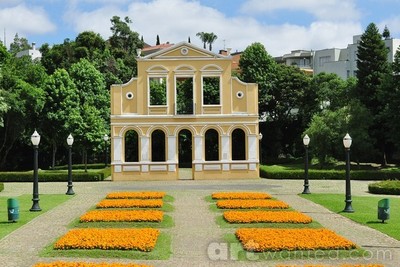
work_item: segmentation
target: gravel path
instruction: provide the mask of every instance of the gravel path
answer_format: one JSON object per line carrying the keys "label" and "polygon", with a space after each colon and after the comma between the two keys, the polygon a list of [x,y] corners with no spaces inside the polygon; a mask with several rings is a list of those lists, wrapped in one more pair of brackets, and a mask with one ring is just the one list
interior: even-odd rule
{"label": "gravel path", "polygon": [[[210,203],[205,201],[205,197],[216,191],[262,191],[267,192],[286,202],[294,208],[309,215],[324,226],[348,238],[373,254],[357,259],[356,263],[383,263],[389,267],[398,267],[400,260],[400,242],[369,228],[362,226],[298,196],[302,189],[302,181],[257,179],[249,181],[245,180],[221,181],[178,181],[158,182],[154,181],[142,182],[118,182],[74,183],[74,189],[76,196],[55,208],[46,212],[22,227],[0,240],[0,266],[14,267],[28,267],[39,261],[50,261],[59,260],[72,261],[76,259],[68,258],[41,258],[37,255],[42,249],[66,232],[68,224],[87,210],[105,196],[107,192],[126,190],[162,190],[176,198],[172,205],[176,208],[171,214],[176,226],[160,230],[171,234],[172,240],[172,254],[169,260],[147,261],[133,260],[133,262],[161,266],[273,266],[277,264],[300,264],[323,263],[327,264],[352,263],[351,259],[339,260],[335,254],[328,259],[317,259],[305,261],[269,261],[259,262],[250,260],[243,262],[234,261],[235,255],[235,247],[222,241],[225,233],[234,233],[234,228],[221,228],[215,223],[216,213],[210,210]],[[344,181],[310,181],[310,190],[314,193],[331,193],[344,192]],[[24,183],[7,183],[4,190],[0,195],[13,197],[23,194],[31,194],[33,185]],[[67,185],[59,183],[40,183],[40,194],[65,194]],[[367,182],[352,181],[352,195],[367,195]],[[77,259],[94,262],[120,262],[127,263],[132,261],[124,259]]]}

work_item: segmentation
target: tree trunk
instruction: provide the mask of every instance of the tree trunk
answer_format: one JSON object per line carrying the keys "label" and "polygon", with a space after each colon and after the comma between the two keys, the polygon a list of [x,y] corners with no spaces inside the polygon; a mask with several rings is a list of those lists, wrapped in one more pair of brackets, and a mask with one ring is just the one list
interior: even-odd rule
{"label": "tree trunk", "polygon": [[53,139],[52,146],[52,169],[56,168],[55,167],[55,161],[57,149],[56,141],[54,140]]}

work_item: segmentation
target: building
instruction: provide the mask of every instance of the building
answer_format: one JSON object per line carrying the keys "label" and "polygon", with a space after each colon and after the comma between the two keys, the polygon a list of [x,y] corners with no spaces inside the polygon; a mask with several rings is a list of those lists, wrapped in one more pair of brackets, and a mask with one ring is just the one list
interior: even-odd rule
{"label": "building", "polygon": [[277,63],[284,64],[288,66],[296,66],[306,73],[311,74],[313,73],[313,64],[312,66],[313,51],[303,50],[292,50],[290,54],[286,54],[281,57],[276,57],[274,58]]}
{"label": "building", "polygon": [[[348,45],[347,48],[342,49],[334,48],[319,50],[315,51],[312,64],[314,67],[314,74],[318,74],[323,72],[330,73],[334,73],[344,79],[351,77],[355,77],[357,73],[357,59],[358,45],[361,39],[361,35],[353,36],[353,43]],[[400,45],[400,39],[389,38],[384,40],[386,46],[388,50],[388,62],[393,63],[395,54]]]}
{"label": "building", "polygon": [[18,58],[24,56],[30,56],[32,60],[40,60],[42,56],[42,55],[40,51],[36,49],[36,43],[32,43],[32,48],[30,49],[21,51],[16,54],[16,58],[17,56]]}
{"label": "building", "polygon": [[[259,177],[259,159],[258,88],[256,84],[244,83],[231,75],[232,59],[230,55],[223,56],[185,42],[181,42],[143,57],[137,56],[138,76],[126,83],[111,86],[111,137],[112,177],[113,181],[130,180],[157,180],[180,179],[179,170],[183,167],[191,167],[192,179],[251,179]],[[137,54],[142,55],[140,49]]]}

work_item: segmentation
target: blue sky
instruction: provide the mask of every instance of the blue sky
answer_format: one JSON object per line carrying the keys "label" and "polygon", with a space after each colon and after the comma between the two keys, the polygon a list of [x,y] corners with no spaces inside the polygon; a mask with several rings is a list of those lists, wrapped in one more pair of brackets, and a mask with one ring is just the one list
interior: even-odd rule
{"label": "blue sky", "polygon": [[110,18],[115,15],[122,17],[128,16],[132,19],[131,29],[138,32],[148,44],[155,44],[158,33],[161,42],[176,43],[187,40],[190,35],[193,44],[201,45],[197,32],[213,32],[219,37],[213,45],[215,51],[225,48],[232,48],[232,51],[241,51],[254,42],[262,42],[271,56],[279,56],[298,49],[315,50],[334,47],[343,48],[352,42],[353,35],[361,34],[369,23],[374,22],[382,30],[387,24],[393,38],[400,38],[400,0],[204,0],[30,0],[0,0],[0,39],[9,45],[16,33],[41,47],[42,43],[56,44],[61,43],[67,38],[74,40],[80,32],[89,30],[99,33],[106,39],[110,36]]}

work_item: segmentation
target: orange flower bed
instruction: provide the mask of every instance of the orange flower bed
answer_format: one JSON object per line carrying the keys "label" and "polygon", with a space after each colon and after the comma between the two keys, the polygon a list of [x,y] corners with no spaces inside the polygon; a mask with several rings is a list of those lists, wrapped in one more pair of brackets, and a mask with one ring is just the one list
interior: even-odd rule
{"label": "orange flower bed", "polygon": [[158,210],[92,210],[80,217],[80,222],[161,222],[163,218],[163,212]]}
{"label": "orange flower bed", "polygon": [[98,208],[150,208],[161,208],[163,205],[163,201],[160,199],[105,199],[101,201],[95,206]]}
{"label": "orange flower bed", "polygon": [[356,248],[356,245],[350,241],[338,235],[332,231],[327,229],[284,229],[262,228],[241,228],[236,231],[236,235],[242,244],[243,248],[248,251],[255,251],[259,252],[266,251],[297,250],[335,249],[351,249]]}
{"label": "orange flower bed", "polygon": [[216,204],[218,208],[225,209],[240,209],[259,208],[280,209],[285,209],[289,208],[289,205],[282,201],[278,200],[254,199],[256,200],[219,200]]}
{"label": "orange flower bed", "polygon": [[148,191],[150,192],[112,192],[108,194],[107,194],[106,198],[109,199],[124,199],[128,198],[141,199],[159,199],[163,198],[166,194],[165,192],[152,192]]}
{"label": "orange flower bed", "polygon": [[255,211],[227,211],[223,213],[223,216],[226,221],[230,223],[262,223],[260,222],[269,223],[304,223],[304,224],[312,222],[312,218],[300,212],[296,211],[266,211],[259,210]]}
{"label": "orange flower bed", "polygon": [[276,267],[384,267],[384,265],[380,264],[343,264],[335,266],[331,265],[312,265],[306,264],[308,265],[276,265]]}
{"label": "orange flower bed", "polygon": [[46,263],[38,263],[33,266],[34,267],[153,267],[149,265],[136,264],[132,264],[112,263],[97,263],[77,262],[68,262],[56,261],[58,262]]}
{"label": "orange flower bed", "polygon": [[271,197],[272,196],[266,193],[254,192],[217,192],[212,194],[212,198],[215,199],[270,199]]}
{"label": "orange flower bed", "polygon": [[72,229],[55,243],[54,248],[63,250],[74,249],[91,249],[114,250],[130,250],[149,251],[153,250],[156,244],[158,236],[160,232],[159,230],[151,228],[133,229],[128,228],[122,229],[110,229],[112,228],[105,229],[90,228],[86,229]]}

